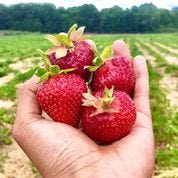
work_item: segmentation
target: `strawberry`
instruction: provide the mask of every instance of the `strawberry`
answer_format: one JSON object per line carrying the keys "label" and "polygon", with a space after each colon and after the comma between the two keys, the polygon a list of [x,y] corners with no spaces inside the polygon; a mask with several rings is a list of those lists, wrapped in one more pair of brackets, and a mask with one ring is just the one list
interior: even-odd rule
{"label": "strawberry", "polygon": [[[61,69],[76,68],[76,70],[71,72],[80,76],[84,79],[87,80],[90,74],[89,70],[84,68],[85,66],[92,65],[92,62],[94,58],[94,52],[90,42],[92,40],[84,40],[82,36],[83,33],[85,28],[81,27],[77,29],[76,30],[77,26],[76,24],[72,26],[68,33],[61,33],[55,36],[50,35],[46,35],[46,38],[50,41],[56,46],[46,51],[46,53],[49,57],[50,60],[53,65],[58,65]],[[93,40],[91,44],[94,44]]]}
{"label": "strawberry", "polygon": [[59,74],[50,78],[42,84],[38,90],[37,95],[37,100],[42,109],[55,121],[65,123],[78,128],[79,120],[82,110],[81,103],[82,105],[82,93],[86,92],[86,86],[83,80],[78,76],[74,74]]}
{"label": "strawberry", "polygon": [[36,73],[37,76],[41,77],[40,82],[44,81],[43,82],[41,86],[40,86],[37,92],[37,101],[42,109],[55,121],[68,124],[74,127],[78,127],[80,117],[81,117],[82,108],[81,103],[82,105],[82,93],[86,92],[87,89],[84,81],[80,76],[73,74],[66,74],[66,72],[69,72],[75,69],[62,70],[56,65],[57,66],[52,66],[48,60],[48,59],[43,53],[39,51],[46,62],[45,63],[45,67],[47,68],[39,68]]}
{"label": "strawberry", "polygon": [[129,134],[134,123],[135,123],[136,117],[136,112],[134,104],[130,97],[125,92],[119,91],[114,91],[113,93],[113,87],[111,90],[105,89],[104,93],[102,90],[93,93],[93,95],[89,94],[83,94],[84,98],[85,96],[84,103],[84,107],[82,115],[82,127],[85,134],[87,135],[92,139],[101,143],[110,143],[118,140]]}
{"label": "strawberry", "polygon": [[133,94],[135,85],[135,78],[133,66],[132,61],[131,61],[125,57],[121,56],[113,56],[111,48],[111,46],[107,46],[103,51],[101,55],[96,54],[98,55],[97,56],[93,62],[93,66],[88,66],[87,68],[92,72],[94,72],[93,77],[93,79],[91,83],[91,87],[92,91],[95,91],[103,89],[106,87],[110,89],[114,86],[116,90],[123,91],[130,95],[132,98]]}
{"label": "strawberry", "polygon": [[115,56],[113,57],[112,57],[99,68],[94,74],[92,85],[92,90],[94,91],[102,89],[104,89],[105,86],[109,88],[112,88],[112,86],[115,86],[115,90],[118,90],[123,91],[130,95],[130,96],[134,96],[133,95],[135,84],[135,77],[134,73],[133,66],[130,60],[129,61],[126,57],[120,56]]}

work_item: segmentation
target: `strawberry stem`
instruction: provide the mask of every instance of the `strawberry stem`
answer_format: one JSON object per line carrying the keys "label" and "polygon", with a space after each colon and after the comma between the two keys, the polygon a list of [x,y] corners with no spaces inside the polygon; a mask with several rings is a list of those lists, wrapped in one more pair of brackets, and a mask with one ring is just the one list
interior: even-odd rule
{"label": "strawberry stem", "polygon": [[93,61],[93,66],[89,66],[85,67],[91,72],[94,72],[104,64],[112,55],[112,51],[111,47],[112,47],[111,45],[106,47],[105,46],[104,51],[103,49],[101,56],[96,49],[95,51],[94,49],[95,56],[96,56]]}
{"label": "strawberry stem", "polygon": [[52,65],[48,57],[41,49],[37,49],[37,52],[41,57],[44,63],[44,65],[46,69],[47,71],[51,65]]}
{"label": "strawberry stem", "polygon": [[83,102],[82,106],[92,106],[96,108],[96,111],[90,115],[92,116],[102,113],[106,112],[110,113],[117,112],[117,110],[113,108],[111,108],[111,104],[113,103],[114,99],[113,95],[114,91],[114,87],[113,87],[110,89],[105,88],[104,92],[102,97],[98,98],[94,97],[91,93],[87,92],[89,93],[84,93],[83,95],[84,99],[82,100]]}

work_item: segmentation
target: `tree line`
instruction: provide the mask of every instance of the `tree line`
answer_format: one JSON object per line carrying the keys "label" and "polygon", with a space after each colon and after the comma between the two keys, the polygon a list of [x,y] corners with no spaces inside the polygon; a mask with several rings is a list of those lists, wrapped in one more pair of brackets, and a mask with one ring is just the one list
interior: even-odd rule
{"label": "tree line", "polygon": [[90,4],[88,6],[87,4],[77,7],[72,7],[66,9],[62,7],[56,8],[55,5],[47,3],[41,4],[31,3],[26,4],[19,4],[7,6],[0,4],[0,30],[12,30],[35,31],[56,33],[62,31],[66,31],[72,24],[76,23],[81,26],[81,25],[85,25],[87,27],[87,31],[93,33],[146,33],[169,32],[173,32],[178,30],[178,8],[174,8],[171,10],[164,9],[160,9],[150,3],[151,4],[146,3],[138,7],[134,6],[129,9],[122,9],[121,7],[115,6],[111,8],[106,8],[99,11],[95,6]]}

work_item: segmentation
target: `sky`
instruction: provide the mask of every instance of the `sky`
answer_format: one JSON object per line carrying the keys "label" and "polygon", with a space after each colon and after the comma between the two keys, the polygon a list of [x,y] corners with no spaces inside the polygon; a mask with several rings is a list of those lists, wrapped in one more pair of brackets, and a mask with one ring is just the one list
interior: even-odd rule
{"label": "sky", "polygon": [[100,10],[104,8],[107,8],[112,7],[115,5],[117,5],[125,9],[125,8],[129,8],[135,5],[138,6],[145,3],[152,3],[158,7],[161,8],[172,9],[170,8],[178,6],[178,0],[133,0],[135,1],[129,0],[86,0],[88,1],[84,0],[0,0],[0,3],[7,5],[15,4],[20,3],[27,3],[31,2],[38,3],[42,3],[46,2],[55,4],[57,8],[58,7],[61,6],[67,8],[67,7],[78,6],[85,4],[93,4]]}

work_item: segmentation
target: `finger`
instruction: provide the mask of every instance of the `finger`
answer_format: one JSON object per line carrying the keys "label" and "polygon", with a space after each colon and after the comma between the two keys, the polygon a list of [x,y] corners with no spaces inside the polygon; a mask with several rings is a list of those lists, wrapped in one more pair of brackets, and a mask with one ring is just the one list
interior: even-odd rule
{"label": "finger", "polygon": [[[37,102],[36,93],[39,86],[39,84],[37,84],[37,77],[33,76],[32,78],[25,82],[22,86],[19,91],[17,107],[16,118],[20,120],[21,119],[25,120],[26,119],[31,118],[26,116],[28,115],[41,115],[41,110]],[[36,118],[35,116],[34,118]]]}
{"label": "finger", "polygon": [[137,56],[133,61],[134,70],[136,79],[135,89],[134,96],[134,101],[136,106],[136,110],[141,113],[143,113],[148,116],[150,117],[151,116],[150,111],[149,94],[149,82],[148,71],[146,61],[144,57],[142,56]]}
{"label": "finger", "polygon": [[112,48],[114,56],[123,56],[129,59],[131,59],[132,58],[130,53],[129,48],[126,43],[122,40],[118,40],[114,42],[112,46]]}

